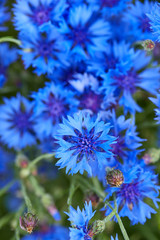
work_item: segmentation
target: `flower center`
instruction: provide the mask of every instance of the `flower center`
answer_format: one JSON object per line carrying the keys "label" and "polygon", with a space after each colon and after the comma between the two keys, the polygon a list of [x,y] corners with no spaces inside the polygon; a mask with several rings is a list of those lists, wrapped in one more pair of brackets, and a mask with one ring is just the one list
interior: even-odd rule
{"label": "flower center", "polygon": [[39,51],[40,55],[46,57],[50,55],[51,55],[52,51],[51,46],[49,43],[41,43],[41,45],[39,47]]}
{"label": "flower center", "polygon": [[57,119],[62,117],[64,114],[66,110],[66,108],[64,104],[63,103],[63,99],[59,99],[55,98],[55,97],[52,93],[51,95],[50,93],[49,98],[47,102],[44,102],[47,107],[46,113],[47,117],[48,118],[52,117],[53,119]]}
{"label": "flower center", "polygon": [[23,112],[18,112],[20,113],[15,113],[14,119],[13,123],[14,121],[14,124],[21,132],[22,133],[30,128],[31,123],[30,120],[29,121],[31,115],[29,113]]}
{"label": "flower center", "polygon": [[79,27],[76,28],[72,30],[73,32],[74,44],[77,45],[75,44],[80,44],[84,45],[84,44],[87,40],[87,29]]}
{"label": "flower center", "polygon": [[45,9],[40,9],[36,11],[34,16],[35,22],[39,25],[43,24],[44,23],[49,21],[49,10]]}
{"label": "flower center", "polygon": [[139,184],[137,181],[136,183],[122,184],[121,188],[120,189],[117,193],[117,196],[120,196],[122,199],[123,197],[122,204],[124,204],[123,202],[127,203],[128,206],[131,211],[133,208],[134,203],[136,203],[137,202],[140,195],[140,190],[139,192],[138,185]]}
{"label": "flower center", "polygon": [[102,101],[102,96],[94,93],[95,92],[91,91],[87,93],[82,96],[80,102],[80,108],[84,109],[88,109],[92,110],[92,112],[96,113],[100,110]]}
{"label": "flower center", "polygon": [[118,5],[119,1],[120,0],[101,0],[101,5],[105,7],[113,7],[117,5]]}
{"label": "flower center", "polygon": [[150,25],[148,17],[147,18],[144,14],[143,18],[140,19],[140,28],[141,28],[143,32],[151,32]]}
{"label": "flower center", "polygon": [[[116,79],[116,83],[121,89],[130,91],[133,94],[135,91],[136,90],[135,83],[137,80],[137,74],[135,72],[131,71],[130,71],[126,74],[128,75],[124,75],[114,76],[114,79]],[[115,84],[115,83],[113,84],[114,86]]]}

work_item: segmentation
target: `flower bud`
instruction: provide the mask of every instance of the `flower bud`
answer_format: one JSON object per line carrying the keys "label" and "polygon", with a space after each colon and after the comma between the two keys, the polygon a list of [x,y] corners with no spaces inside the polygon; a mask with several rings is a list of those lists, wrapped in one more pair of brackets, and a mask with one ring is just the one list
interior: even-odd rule
{"label": "flower bud", "polygon": [[91,237],[92,237],[104,231],[105,227],[105,222],[100,220],[96,220],[98,221],[95,221],[92,225],[90,230],[89,231],[88,235]]}
{"label": "flower bud", "polygon": [[142,43],[142,47],[143,45],[144,50],[148,51],[152,51],[154,49],[155,45],[155,44],[152,40],[146,39],[148,40],[144,40]]}
{"label": "flower bud", "polygon": [[92,202],[92,206],[96,208],[98,205],[100,201],[100,199],[97,194],[90,192],[92,193],[88,193],[85,199],[89,204],[90,200]]}
{"label": "flower bud", "polygon": [[20,224],[21,230],[22,228],[25,232],[26,231],[31,234],[33,230],[37,224],[38,220],[37,216],[32,214],[33,213],[27,213],[22,217],[20,217]]}
{"label": "flower bud", "polygon": [[119,187],[123,184],[124,180],[124,178],[123,174],[120,170],[116,169],[112,169],[114,170],[109,171],[106,176],[107,183],[112,187]]}

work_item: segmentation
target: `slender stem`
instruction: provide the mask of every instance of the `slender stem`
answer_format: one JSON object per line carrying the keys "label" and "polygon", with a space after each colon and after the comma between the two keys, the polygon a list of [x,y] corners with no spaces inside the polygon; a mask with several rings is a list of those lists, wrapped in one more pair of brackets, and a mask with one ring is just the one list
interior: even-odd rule
{"label": "slender stem", "polygon": [[30,169],[40,161],[44,159],[48,159],[49,158],[54,157],[55,153],[51,154],[44,154],[38,157],[33,160],[32,159],[32,163],[31,161],[28,167],[29,169],[30,167]]}
{"label": "slender stem", "polygon": [[72,205],[72,199],[75,192],[79,186],[77,184],[76,186],[75,179],[74,177],[72,180],[72,181],[69,191],[69,195],[67,201],[68,206]]}
{"label": "slender stem", "polygon": [[5,186],[5,187],[0,190],[0,197],[5,194],[8,190],[15,182],[16,181],[11,181],[10,183]]}
{"label": "slender stem", "polygon": [[5,37],[0,38],[0,43],[7,42],[11,42],[17,44],[19,47],[21,45],[21,41],[17,39],[15,39],[9,36]]}
{"label": "slender stem", "polygon": [[19,230],[20,229],[16,228],[15,233],[15,238],[16,240],[20,240],[20,237]]}
{"label": "slender stem", "polygon": [[117,210],[115,209],[105,218],[104,219],[105,223],[106,223],[115,215]]}
{"label": "slender stem", "polygon": [[129,240],[129,238],[124,226],[120,217],[117,212],[115,215],[117,219],[119,225],[122,233],[125,240]]}
{"label": "slender stem", "polygon": [[28,209],[28,212],[32,212],[32,204],[27,194],[25,186],[23,182],[21,182],[21,186],[22,192],[26,205]]}

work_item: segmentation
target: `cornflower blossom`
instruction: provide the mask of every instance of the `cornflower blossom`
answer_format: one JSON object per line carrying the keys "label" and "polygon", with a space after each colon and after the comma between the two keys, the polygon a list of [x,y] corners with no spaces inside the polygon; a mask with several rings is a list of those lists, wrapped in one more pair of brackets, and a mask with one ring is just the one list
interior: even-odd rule
{"label": "cornflower blossom", "polygon": [[65,21],[60,22],[60,27],[59,31],[61,32],[65,39],[64,43],[66,47],[70,53],[71,57],[73,54],[78,59],[86,59],[94,55],[94,52],[98,50],[99,51],[103,51],[106,41],[110,38],[110,34],[109,23],[104,20],[97,11],[97,8],[92,7],[84,5],[79,6],[71,8],[69,11],[67,21],[63,20]]}
{"label": "cornflower blossom", "polygon": [[17,0],[15,4],[13,4],[14,19],[14,23],[16,30],[22,31],[26,31],[26,29],[31,29],[36,26],[39,30],[44,29],[42,30],[52,27],[52,23],[54,25],[56,21],[59,21],[63,13],[67,6],[65,0],[33,0],[35,1],[29,0]]}
{"label": "cornflower blossom", "polygon": [[5,43],[1,43],[0,46],[0,89],[4,85],[7,79],[7,69],[11,63],[15,62],[17,60],[17,56],[18,52],[16,48],[9,48],[9,45]]}
{"label": "cornflower blossom", "polygon": [[128,3],[132,2],[130,1],[132,0],[88,0],[86,1],[90,4],[94,4],[98,6],[102,12],[102,13],[111,15],[116,15],[122,11],[126,8],[128,7]]}
{"label": "cornflower blossom", "polygon": [[3,25],[3,23],[4,25],[6,21],[7,22],[10,18],[10,13],[8,12],[8,8],[6,7],[5,6],[6,1],[5,0],[1,0],[0,5],[0,32],[7,31],[8,28]]}
{"label": "cornflower blossom", "polygon": [[73,174],[79,172],[83,175],[84,170],[88,172],[91,177],[94,168],[98,169],[102,169],[108,162],[112,155],[111,149],[110,145],[115,143],[115,138],[109,135],[110,128],[110,124],[105,123],[97,118],[96,120],[92,119],[88,113],[86,116],[81,112],[72,116],[74,117],[68,116],[68,119],[63,119],[63,123],[59,125],[61,126],[56,137],[59,147],[56,152],[56,157],[61,159],[55,164],[61,168],[66,167],[66,173]]}
{"label": "cornflower blossom", "polygon": [[[114,193],[116,193],[116,200],[117,202],[119,215],[122,217],[128,217],[133,225],[139,223],[144,224],[147,218],[151,218],[151,214],[157,212],[145,202],[148,199],[152,200],[156,208],[158,208],[158,204],[156,203],[160,201],[158,197],[160,187],[156,184],[158,184],[158,180],[157,176],[154,172],[152,167],[145,166],[144,161],[137,161],[137,160],[132,152],[125,160],[123,164],[117,164],[116,169],[119,169],[123,173],[124,179],[124,183],[119,187],[111,187],[107,186],[106,190],[107,194],[107,200]],[[112,211],[108,208],[106,212],[106,216]],[[114,204],[111,200],[111,205]]]}
{"label": "cornflower blossom", "polygon": [[52,83],[47,82],[45,87],[41,89],[37,92],[32,93],[32,97],[34,100],[35,106],[34,110],[34,114],[36,118],[36,121],[35,130],[39,138],[42,139],[45,137],[49,137],[54,136],[57,132],[58,124],[62,122],[62,118],[67,116],[67,114],[71,114],[75,112],[76,112],[78,103],[74,96],[74,94],[72,91],[65,89],[60,85],[55,85],[55,84],[51,82]]}
{"label": "cornflower blossom", "polygon": [[32,145],[36,143],[36,140],[33,128],[34,127],[33,108],[33,103],[28,100],[19,94],[17,94],[17,96],[10,99],[4,98],[4,104],[0,105],[0,130],[1,142],[2,140],[5,145],[6,143],[9,148],[15,148],[13,149],[19,150],[29,145]]}
{"label": "cornflower blossom", "polygon": [[147,54],[143,51],[137,51],[131,58],[132,62],[132,66],[126,73],[118,71],[119,70],[111,70],[110,72],[103,75],[104,80],[103,84],[103,88],[106,89],[106,95],[110,93],[114,93],[115,98],[116,96],[119,103],[119,105],[124,107],[124,113],[131,112],[129,113],[135,114],[136,111],[140,112],[141,111],[142,111],[134,99],[133,96],[137,91],[140,88],[152,94],[156,94],[157,90],[159,86],[159,77],[160,79],[159,67],[154,68],[155,64],[153,62],[153,66],[149,68],[147,68],[151,60],[151,57],[146,55]]}
{"label": "cornflower blossom", "polygon": [[92,238],[92,232],[89,226],[89,222],[94,215],[95,214],[95,210],[93,213],[92,208],[92,207],[91,200],[89,203],[85,202],[84,210],[83,208],[82,210],[82,212],[78,206],[76,211],[71,205],[70,208],[70,213],[65,213],[69,216],[68,220],[71,221],[72,227],[70,227],[70,231],[69,236],[70,236],[70,240],[91,240]]}
{"label": "cornflower blossom", "polygon": [[50,227],[46,226],[46,228],[44,225],[44,232],[43,230],[43,226],[41,227],[41,231],[37,231],[31,234],[32,235],[27,235],[22,238],[22,240],[33,240],[42,239],[49,240],[53,239],[60,240],[69,240],[69,235],[68,231],[65,227],[56,225],[54,225]]}
{"label": "cornflower blossom", "polygon": [[151,29],[153,34],[157,37],[158,42],[160,42],[160,5],[157,1],[152,7],[151,12],[150,11],[147,15],[150,21],[149,24],[150,22],[150,29]]}
{"label": "cornflower blossom", "polygon": [[61,35],[58,33],[58,29],[56,27],[52,27],[52,29],[48,32],[50,33],[45,32],[41,33],[35,28],[30,32],[30,28],[27,32],[19,34],[19,38],[22,42],[21,46],[22,50],[18,51],[22,57],[23,62],[26,69],[31,66],[36,69],[34,71],[37,75],[46,74],[52,74],[56,68],[60,67],[63,64],[67,64],[66,61],[66,50],[64,47],[63,39]]}
{"label": "cornflower blossom", "polygon": [[156,98],[150,98],[150,99],[157,107],[155,110],[156,116],[155,120],[157,120],[157,123],[160,124],[160,94],[157,94]]}
{"label": "cornflower blossom", "polygon": [[129,22],[130,30],[128,31],[132,31],[133,37],[135,41],[145,40],[146,39],[150,39],[155,40],[155,38],[151,30],[150,20],[148,16],[148,12],[149,14],[154,4],[154,2],[153,1],[145,0],[144,3],[143,3],[139,1],[135,1],[135,4],[131,4],[126,12],[123,16],[125,20]]}

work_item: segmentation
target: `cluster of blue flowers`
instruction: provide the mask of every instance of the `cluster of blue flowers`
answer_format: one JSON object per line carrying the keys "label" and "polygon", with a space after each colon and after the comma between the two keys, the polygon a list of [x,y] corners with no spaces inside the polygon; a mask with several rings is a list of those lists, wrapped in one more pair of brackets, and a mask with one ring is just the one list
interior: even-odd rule
{"label": "cluster of blue flowers", "polygon": [[[115,195],[118,208],[118,214],[122,217],[128,217],[132,224],[145,223],[147,218],[151,218],[151,214],[157,211],[149,205],[151,199],[158,209],[159,195],[158,177],[153,167],[146,165],[142,157],[142,147],[144,139],[140,137],[136,127],[137,113],[144,112],[143,105],[139,99],[144,95],[148,102],[152,101],[155,105],[155,123],[160,124],[160,68],[156,59],[157,55],[154,51],[150,52],[140,48],[147,39],[151,40],[158,49],[156,40],[160,41],[160,4],[147,0],[143,2],[126,0],[16,0],[12,7],[12,11],[14,16],[12,20],[20,42],[19,49],[11,47],[6,43],[0,44],[0,88],[5,88],[7,81],[7,73],[9,65],[16,61],[19,55],[23,62],[24,68],[30,70],[34,80],[34,76],[40,76],[43,80],[43,86],[38,86],[37,90],[29,88],[28,97],[19,92],[9,98],[4,97],[0,105],[0,153],[2,150],[0,165],[1,188],[14,179],[13,166],[10,176],[4,178],[14,161],[4,152],[4,147],[16,153],[27,150],[32,147],[43,153],[49,153],[54,152],[57,159],[56,165],[61,169],[66,167],[66,174],[70,175],[87,173],[87,178],[96,177],[103,186],[106,197],[104,201],[108,201],[113,208],[115,204],[111,195]],[[92,228],[89,222],[94,215],[91,202],[85,202],[84,209],[70,207],[68,215],[72,225],[69,235],[65,228],[58,226],[52,227],[44,231],[39,231],[30,236],[26,236],[22,240],[42,239],[60,239],[83,240],[91,240],[93,236]],[[110,187],[106,180],[107,168],[118,169],[122,172],[125,181],[119,186]],[[0,31],[7,31],[5,24],[11,17],[3,0],[0,4]],[[103,207],[106,216],[112,212],[112,208]],[[11,195],[18,190],[19,186],[10,190]],[[46,174],[48,178],[56,173],[47,174],[47,169]],[[112,219],[116,221],[115,215]]]}

